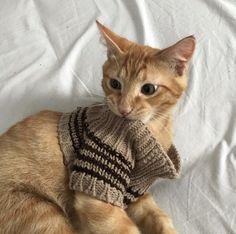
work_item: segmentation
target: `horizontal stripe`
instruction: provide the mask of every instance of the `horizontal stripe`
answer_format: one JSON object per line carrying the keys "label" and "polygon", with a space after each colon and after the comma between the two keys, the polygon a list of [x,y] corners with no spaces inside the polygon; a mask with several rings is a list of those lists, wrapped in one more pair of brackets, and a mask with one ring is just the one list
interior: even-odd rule
{"label": "horizontal stripe", "polygon": [[139,197],[140,196],[144,194],[137,191],[132,190],[131,186],[130,188],[129,186],[127,189],[126,187],[126,192],[131,194],[135,197]]}
{"label": "horizontal stripe", "polygon": [[[129,167],[127,170],[127,164],[122,164],[124,163],[120,162],[116,155],[112,155],[108,152],[99,152],[98,149],[91,146],[86,142],[85,142],[83,146],[83,149],[85,149],[89,151],[94,153],[96,156],[100,156],[112,164],[115,168],[119,169],[124,173],[128,175],[130,175],[130,173],[131,169]],[[102,149],[99,150],[103,151]]]}
{"label": "horizontal stripe", "polygon": [[84,129],[86,133],[93,142],[97,144],[100,148],[105,149],[109,153],[113,155],[115,155],[126,165],[131,169],[132,167],[132,165],[130,161],[126,161],[128,160],[121,154],[117,152],[110,146],[102,142],[101,139],[97,138],[94,134],[94,133],[89,130],[86,116],[84,111],[82,115],[81,122],[82,120],[82,125],[86,127]]}
{"label": "horizontal stripe", "polygon": [[73,165],[72,169],[74,172],[81,173],[86,173],[84,174],[89,175],[93,177],[94,178],[98,178],[96,179],[100,180],[113,187],[120,191],[122,193],[126,192],[125,191],[125,188],[121,189],[116,183],[114,183],[105,177],[100,175],[99,173],[95,172],[94,171],[87,168],[85,168],[81,166],[77,165]]}
{"label": "horizontal stripe", "polygon": [[[99,161],[94,158],[91,157],[92,152],[88,151],[86,152],[90,153],[90,155],[86,155],[82,152],[80,151],[77,156],[77,159],[82,161],[81,162],[83,165],[86,162],[88,162],[93,165],[91,166],[94,168],[98,168],[104,171],[108,174],[109,174],[115,179],[120,180],[118,181],[126,187],[128,184],[127,179],[129,179],[129,175],[123,172],[123,176],[122,176],[116,172],[111,168],[107,165],[106,164]],[[86,150],[86,148],[83,149]]]}
{"label": "horizontal stripe", "polygon": [[[128,205],[129,204],[131,203],[139,197],[143,195],[145,193],[141,193],[133,191],[129,186],[126,190],[126,194],[124,196],[124,201],[123,199],[124,204]],[[132,198],[129,197],[131,196]]]}

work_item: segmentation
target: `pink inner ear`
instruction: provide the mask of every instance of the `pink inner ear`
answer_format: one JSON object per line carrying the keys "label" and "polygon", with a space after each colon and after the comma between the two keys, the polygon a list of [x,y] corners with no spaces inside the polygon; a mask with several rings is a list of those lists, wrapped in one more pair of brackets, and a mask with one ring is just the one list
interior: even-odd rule
{"label": "pink inner ear", "polygon": [[176,71],[179,76],[182,76],[186,67],[186,62],[181,61],[177,62],[177,63],[175,67]]}
{"label": "pink inner ear", "polygon": [[98,27],[102,35],[106,42],[106,44],[109,51],[114,53],[115,52],[121,53],[125,52],[128,47],[130,46],[131,42],[126,39],[122,37],[121,37],[97,21],[96,22]]}
{"label": "pink inner ear", "polygon": [[178,42],[172,46],[168,48],[163,51],[164,52],[163,54],[165,58],[166,59],[175,63],[174,66],[176,71],[179,76],[181,76],[183,75],[188,63],[192,56],[195,48],[195,40],[193,36],[191,36],[186,38],[185,38]]}
{"label": "pink inner ear", "polygon": [[172,53],[173,53],[175,58],[179,60],[184,62],[188,62],[192,56],[195,48],[195,40],[193,36],[192,36],[185,38],[177,43],[172,47]]}

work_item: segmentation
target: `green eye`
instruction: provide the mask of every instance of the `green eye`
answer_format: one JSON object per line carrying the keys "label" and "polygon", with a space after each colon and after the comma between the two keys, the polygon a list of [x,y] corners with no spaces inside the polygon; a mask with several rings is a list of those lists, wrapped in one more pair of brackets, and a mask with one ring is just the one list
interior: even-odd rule
{"label": "green eye", "polygon": [[141,92],[145,95],[151,95],[155,93],[157,91],[158,87],[159,86],[155,85],[147,83],[148,84],[143,85],[141,89]]}
{"label": "green eye", "polygon": [[118,80],[114,79],[111,79],[110,82],[110,86],[114,89],[120,90],[121,88],[121,84]]}

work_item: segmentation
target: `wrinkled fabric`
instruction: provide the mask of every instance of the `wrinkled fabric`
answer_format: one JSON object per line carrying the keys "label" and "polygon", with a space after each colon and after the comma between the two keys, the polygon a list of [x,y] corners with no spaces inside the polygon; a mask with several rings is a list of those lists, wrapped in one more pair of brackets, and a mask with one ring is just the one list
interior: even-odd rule
{"label": "wrinkled fabric", "polygon": [[159,205],[171,216],[178,231],[183,234],[215,234],[236,233],[236,85],[236,2],[232,0],[201,0],[195,1],[181,0],[177,1],[173,0],[160,1],[156,0],[114,0],[85,0],[10,0],[0,2],[0,130],[1,134],[18,121],[31,114],[44,109],[60,111],[72,111],[77,105],[87,105],[103,99],[103,93],[100,85],[102,74],[101,66],[106,57],[106,49],[100,42],[100,36],[95,23],[96,18],[118,33],[140,43],[161,48],[168,46],[186,36],[194,34],[197,40],[197,46],[189,73],[189,86],[181,101],[176,109],[175,120],[175,143],[182,156],[183,164],[183,171],[180,179],[171,181],[161,180],[152,186],[151,191]]}

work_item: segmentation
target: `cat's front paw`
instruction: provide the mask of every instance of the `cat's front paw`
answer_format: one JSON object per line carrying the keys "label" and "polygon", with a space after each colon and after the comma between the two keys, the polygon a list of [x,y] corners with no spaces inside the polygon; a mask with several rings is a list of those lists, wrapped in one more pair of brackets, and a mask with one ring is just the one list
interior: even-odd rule
{"label": "cat's front paw", "polygon": [[178,233],[175,229],[173,225],[171,220],[167,217],[163,218],[163,219],[159,217],[158,218],[154,220],[152,215],[152,218],[149,219],[149,224],[143,225],[142,230],[142,234],[178,234]]}
{"label": "cat's front paw", "polygon": [[164,223],[160,224],[157,224],[156,228],[154,228],[154,230],[150,233],[143,233],[146,234],[178,234],[178,233],[175,229],[171,221],[169,222],[168,223],[165,219]]}
{"label": "cat's front paw", "polygon": [[129,205],[126,211],[131,219],[134,221],[141,231],[142,234],[178,234],[178,233],[175,229],[171,220],[166,213],[159,208],[150,194],[146,193],[135,202]]}

